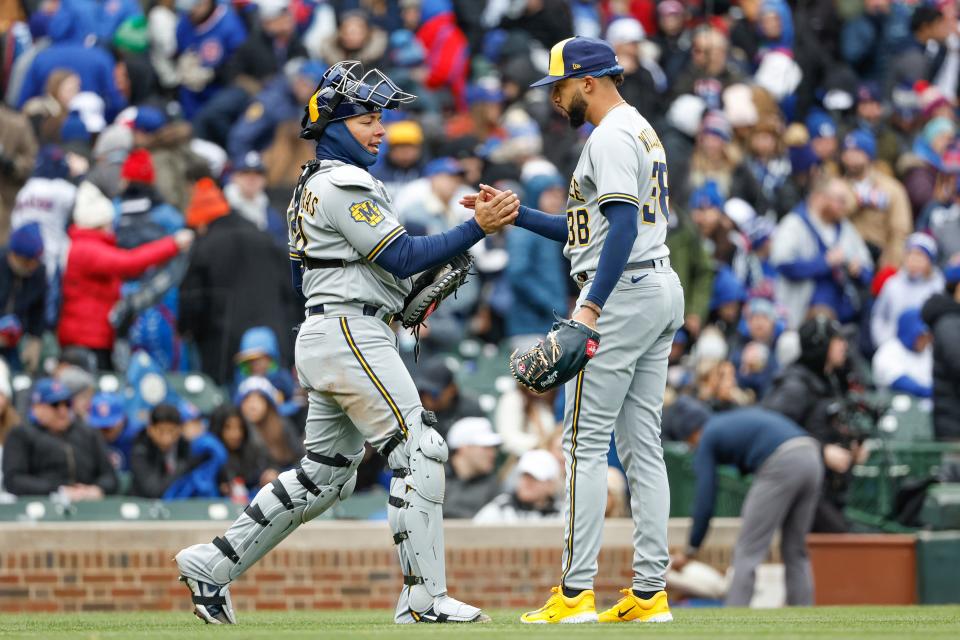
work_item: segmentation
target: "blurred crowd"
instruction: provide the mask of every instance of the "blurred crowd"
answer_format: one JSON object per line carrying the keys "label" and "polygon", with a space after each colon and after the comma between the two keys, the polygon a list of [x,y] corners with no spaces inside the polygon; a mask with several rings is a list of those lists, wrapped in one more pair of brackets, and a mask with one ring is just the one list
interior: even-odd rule
{"label": "blurred crowd", "polygon": [[[960,86],[960,25],[956,0],[737,1],[615,0],[0,0],[0,356],[0,432],[4,489],[15,496],[64,492],[76,500],[123,491],[146,497],[230,496],[240,501],[301,456],[304,402],[292,368],[293,332],[303,308],[288,280],[286,207],[302,166],[314,149],[298,137],[303,108],[327,66],[346,58],[379,68],[419,99],[402,112],[385,112],[386,139],[372,173],[385,183],[398,215],[411,234],[443,232],[472,214],[457,203],[482,182],[515,191],[532,208],[563,215],[569,176],[591,127],[572,130],[531,81],[545,74],[551,45],[573,35],[603,37],[613,45],[625,72],[621,93],[656,127],[668,155],[670,207],[668,245],[686,294],[686,322],[673,343],[663,438],[687,441],[692,420],[757,404],[786,416],[820,441],[827,471],[822,527],[841,529],[844,479],[868,453],[835,405],[855,391],[880,388],[928,402],[937,439],[960,440],[960,152],[957,103]],[[557,409],[563,399],[501,387],[494,406],[483,406],[459,383],[450,361],[466,342],[479,342],[485,355],[527,345],[569,310],[576,293],[560,244],[510,228],[475,246],[477,276],[437,312],[419,336],[419,361],[414,363],[414,335],[399,335],[427,409],[437,412],[451,450],[447,509],[451,515],[484,519],[555,516],[564,476]],[[204,413],[173,393],[142,393],[150,374],[198,372],[227,391],[229,402]],[[625,483],[612,453],[609,513],[626,513]],[[361,471],[361,486],[383,483],[383,463],[373,451]],[[97,383],[104,371],[127,383],[109,390]]]}

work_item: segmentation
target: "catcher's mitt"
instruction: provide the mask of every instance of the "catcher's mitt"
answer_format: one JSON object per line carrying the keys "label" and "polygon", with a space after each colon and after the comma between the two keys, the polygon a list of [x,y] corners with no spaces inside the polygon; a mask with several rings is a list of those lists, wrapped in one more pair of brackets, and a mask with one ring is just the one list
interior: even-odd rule
{"label": "catcher's mitt", "polygon": [[538,394],[559,386],[577,375],[595,354],[599,346],[600,334],[580,322],[569,320],[558,320],[544,338],[521,354],[516,350],[510,355],[510,368],[513,375],[522,385]]}
{"label": "catcher's mitt", "polygon": [[415,280],[410,294],[406,297],[401,315],[402,325],[406,328],[412,328],[424,322],[438,307],[443,300],[453,294],[465,281],[474,262],[473,258],[468,254],[464,253],[456,256],[448,263],[421,273]]}

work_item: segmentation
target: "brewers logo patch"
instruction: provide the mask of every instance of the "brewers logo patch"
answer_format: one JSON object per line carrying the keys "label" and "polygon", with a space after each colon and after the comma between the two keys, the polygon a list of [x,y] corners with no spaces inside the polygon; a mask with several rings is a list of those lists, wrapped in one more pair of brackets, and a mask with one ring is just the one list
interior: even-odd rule
{"label": "brewers logo patch", "polygon": [[384,218],[376,203],[371,200],[366,200],[361,202],[352,204],[350,208],[351,215],[356,222],[364,222],[373,227],[380,223]]}

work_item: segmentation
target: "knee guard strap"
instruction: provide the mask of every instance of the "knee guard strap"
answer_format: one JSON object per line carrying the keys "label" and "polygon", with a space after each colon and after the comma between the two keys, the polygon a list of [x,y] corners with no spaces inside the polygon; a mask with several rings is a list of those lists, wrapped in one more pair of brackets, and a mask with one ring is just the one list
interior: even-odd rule
{"label": "knee guard strap", "polygon": [[315,460],[316,454],[306,456],[296,468],[282,473],[271,485],[263,487],[243,513],[222,538],[217,538],[212,543],[220,553],[211,572],[218,584],[225,584],[237,578],[300,525],[318,516],[328,509],[338,500],[345,499],[351,495],[356,483],[356,470],[363,458],[364,450],[347,456],[339,454],[334,458],[326,458],[336,463],[330,466]]}

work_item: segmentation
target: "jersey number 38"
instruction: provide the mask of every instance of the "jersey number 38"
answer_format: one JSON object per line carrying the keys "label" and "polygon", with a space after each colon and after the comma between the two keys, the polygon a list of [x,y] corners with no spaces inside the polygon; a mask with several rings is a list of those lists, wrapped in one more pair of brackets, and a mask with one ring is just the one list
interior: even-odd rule
{"label": "jersey number 38", "polygon": [[665,162],[654,161],[653,164],[652,177],[656,182],[652,188],[649,198],[642,208],[642,223],[650,225],[656,224],[656,217],[658,211],[662,213],[665,219],[669,219],[668,199],[669,191],[667,176],[667,166]]}

